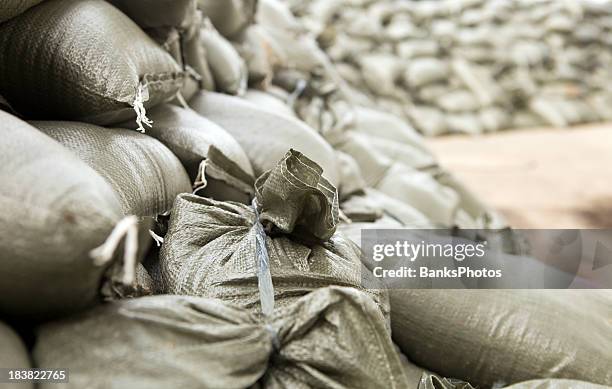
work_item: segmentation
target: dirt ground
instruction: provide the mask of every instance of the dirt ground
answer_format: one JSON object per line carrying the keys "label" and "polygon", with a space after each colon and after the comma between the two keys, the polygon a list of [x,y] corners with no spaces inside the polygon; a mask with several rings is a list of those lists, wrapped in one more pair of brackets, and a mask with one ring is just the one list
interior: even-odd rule
{"label": "dirt ground", "polygon": [[428,143],[443,165],[455,174],[490,206],[500,211],[514,228],[612,228],[612,123],[576,127],[569,129],[538,129],[506,131],[474,137],[464,136],[451,136],[428,139]]}

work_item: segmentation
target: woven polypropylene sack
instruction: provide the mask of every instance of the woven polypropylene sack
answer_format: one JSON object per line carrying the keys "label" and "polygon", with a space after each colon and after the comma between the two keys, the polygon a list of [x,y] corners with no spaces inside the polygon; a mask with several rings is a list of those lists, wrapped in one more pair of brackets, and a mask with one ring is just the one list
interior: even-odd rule
{"label": "woven polypropylene sack", "polygon": [[[0,321],[0,367],[4,368],[23,369],[30,369],[32,366],[29,356],[29,354],[22,340],[14,330],[6,324]],[[19,384],[4,384],[0,386],[7,389],[14,388],[20,388],[25,389],[27,388],[34,389],[34,384],[30,382],[24,382]]]}
{"label": "woven polypropylene sack", "polygon": [[32,124],[73,152],[108,181],[121,201],[123,213],[141,216],[155,216],[169,211],[177,194],[191,192],[191,185],[185,170],[176,156],[158,140],[132,130],[104,128],[89,124],[77,122],[33,122]]}
{"label": "woven polypropylene sack", "polygon": [[30,118],[79,120],[104,125],[111,124],[137,117],[133,105],[140,106],[139,100],[144,100],[144,107],[148,108],[173,97],[182,85],[184,75],[175,61],[131,20],[108,2],[99,0],[48,0],[0,26],[0,50],[3,54],[3,59],[0,63],[0,90],[16,109]]}
{"label": "woven polypropylene sack", "polygon": [[246,91],[248,74],[246,64],[235,49],[230,42],[217,32],[210,22],[206,21],[200,31],[200,43],[203,47],[206,53],[206,58],[216,87],[219,91],[235,95],[241,95]]}
{"label": "woven polypropylene sack", "polygon": [[[63,321],[46,324],[39,329],[34,355],[37,366],[45,368],[70,366],[70,382],[60,387],[67,388],[117,389],[122,388],[239,388],[256,387],[268,388],[317,387],[401,389],[409,387],[401,363],[385,328],[384,319],[371,299],[363,293],[347,288],[330,287],[320,289],[297,300],[294,304],[277,310],[265,321],[256,315],[218,300],[183,296],[154,296],[116,302]],[[58,384],[40,384],[41,389],[56,388]]]}
{"label": "woven polypropylene sack", "polygon": [[291,148],[306,154],[324,169],[323,175],[334,185],[338,185],[338,175],[336,157],[333,149],[319,134],[299,120],[262,109],[251,103],[239,98],[208,92],[200,92],[188,103],[195,111],[221,126],[235,138],[247,154],[257,176],[274,167],[287,151]]}
{"label": "woven polypropylene sack", "polygon": [[548,379],[546,380],[533,380],[520,383],[505,387],[505,389],[605,389],[610,387],[608,386],[604,386],[583,381],[564,379]]}
{"label": "woven polypropylene sack", "polygon": [[612,336],[612,292],[604,290],[597,291],[579,290],[463,290],[408,290],[390,289],[393,337],[396,342],[407,356],[419,365],[446,376],[460,378],[473,384],[487,387],[497,382],[509,384],[540,378],[564,378],[582,380],[604,385],[612,385]]}
{"label": "woven polypropylene sack", "polygon": [[206,192],[206,197],[211,197],[218,200],[231,200],[249,203],[253,190],[253,170],[246,154],[236,140],[225,130],[213,122],[203,117],[192,110],[170,105],[161,105],[150,112],[149,116],[155,123],[154,127],[148,130],[147,134],[156,138],[167,146],[181,161],[188,173],[198,194]]}
{"label": "woven polypropylene sack", "polygon": [[107,0],[137,23],[141,28],[154,28],[167,27],[186,28],[196,8],[196,0]]}
{"label": "woven polypropylene sack", "polygon": [[254,22],[257,5],[257,0],[198,0],[198,5],[205,16],[209,18],[217,30],[226,37],[231,38],[238,36],[251,24]]}
{"label": "woven polypropylene sack", "polygon": [[88,252],[102,243],[122,216],[121,205],[112,188],[101,176],[58,143],[29,125],[7,114],[0,112],[3,140],[0,144],[0,203],[4,211],[0,215],[0,312],[9,315],[42,315],[75,310],[91,304],[96,300],[104,266],[95,266]]}
{"label": "woven polypropylene sack", "polygon": [[[255,184],[259,218],[267,234],[265,238],[277,306],[283,306],[320,287],[331,285],[351,286],[360,289],[371,286],[371,273],[361,264],[359,248],[339,234],[335,234],[338,217],[337,191],[322,177],[320,167],[292,149],[275,169],[261,176]],[[220,298],[246,308],[258,309],[260,305],[257,280],[258,258],[255,243],[257,231],[255,227],[256,213],[252,207],[232,202],[220,202],[192,195],[182,195],[177,198],[161,252],[162,274],[168,293]],[[366,290],[381,307],[383,314],[387,311],[385,290]]]}
{"label": "woven polypropylene sack", "polygon": [[154,127],[147,131],[147,135],[155,137],[167,146],[181,160],[192,179],[197,175],[200,162],[206,158],[210,146],[214,146],[238,165],[248,174],[253,174],[253,170],[245,151],[229,132],[212,121],[191,110],[172,105],[163,105],[151,111],[149,116],[155,123]]}
{"label": "woven polypropylene sack", "polygon": [[427,217],[431,222],[446,226],[450,226],[454,225],[456,216],[460,201],[459,195],[451,188],[443,185],[436,181],[434,177],[424,172],[409,167],[400,163],[394,163],[375,187],[376,189],[390,197],[405,203],[415,208]]}
{"label": "woven polypropylene sack", "polygon": [[4,0],[0,2],[0,23],[10,19],[24,12],[28,9],[36,5],[43,0]]}

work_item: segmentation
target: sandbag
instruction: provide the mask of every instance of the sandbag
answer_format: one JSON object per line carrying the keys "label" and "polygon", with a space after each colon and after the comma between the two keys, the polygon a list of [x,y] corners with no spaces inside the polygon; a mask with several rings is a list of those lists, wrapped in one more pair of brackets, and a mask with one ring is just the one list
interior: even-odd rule
{"label": "sandbag", "polygon": [[155,127],[148,131],[148,135],[155,137],[165,145],[178,157],[188,173],[194,186],[200,195],[209,195],[218,200],[226,201],[230,200],[249,203],[254,180],[253,175],[253,170],[246,154],[236,140],[225,130],[213,122],[199,115],[192,110],[171,105],[161,105],[150,112],[149,116],[155,123]]}
{"label": "sandbag", "polygon": [[339,181],[338,192],[340,201],[347,199],[354,194],[362,193],[365,189],[366,185],[361,173],[359,166],[353,157],[341,151],[337,150],[336,151],[339,175]]}
{"label": "sandbag", "polygon": [[[9,326],[1,321],[0,322],[0,367],[5,368],[28,369],[32,368],[32,364],[30,360],[29,354],[22,340],[16,332]],[[0,384],[0,388],[14,388],[33,389],[35,384],[31,383],[25,382],[20,384]]]}
{"label": "sandbag", "polygon": [[3,211],[0,215],[0,312],[4,315],[50,316],[73,311],[89,306],[98,301],[98,292],[108,266],[116,267],[120,264],[112,258],[102,262],[95,262],[90,256],[90,251],[102,244],[123,216],[121,203],[108,182],[71,152],[32,126],[0,111],[3,139],[0,143],[0,205]]}
{"label": "sandbag", "polygon": [[274,56],[265,32],[261,26],[250,26],[241,36],[239,43],[234,43],[234,45],[246,63],[248,72],[248,80],[250,85],[265,85],[273,78]]}
{"label": "sandbag", "polygon": [[177,194],[192,191],[188,176],[177,157],[158,140],[132,130],[104,128],[89,124],[76,122],[31,122],[34,126],[70,150],[108,181],[120,200],[124,215],[156,216],[170,210]]}
{"label": "sandbag", "polygon": [[359,59],[359,63],[365,83],[369,89],[379,95],[388,96],[398,95],[399,89],[396,81],[401,77],[401,72],[403,69],[403,65],[400,60],[390,55],[382,54],[365,54]]}
{"label": "sandbag", "polygon": [[[190,91],[181,91],[183,98],[188,100],[200,89],[214,91],[216,87],[212,71],[207,60],[207,53],[200,39],[200,30],[203,22],[202,15],[197,12],[193,22],[184,33],[181,40],[181,53],[184,64],[189,74],[191,79],[195,81],[197,85],[197,89],[192,87]],[[183,90],[187,89],[184,86]]]}
{"label": "sandbag", "polygon": [[198,0],[198,6],[205,16],[209,18],[214,26],[221,34],[227,38],[231,38],[235,37],[241,33],[250,25],[254,22],[257,5],[257,0]]}
{"label": "sandbag", "polygon": [[[410,290],[390,289],[394,340],[412,361],[445,376],[457,377],[476,385],[487,387],[497,382],[509,384],[540,378],[566,378],[586,381],[608,386],[612,385],[612,336],[612,294],[605,290]],[[444,350],[444,357],[440,359],[440,350]]]}
{"label": "sandbag", "polygon": [[567,379],[549,379],[545,380],[534,380],[523,382],[506,387],[505,389],[602,389],[609,388],[609,386],[604,386],[582,381],[571,380]]}
{"label": "sandbag", "polygon": [[372,148],[384,155],[390,160],[394,162],[400,162],[408,166],[418,169],[425,168],[438,165],[431,153],[419,148],[381,137],[365,134],[358,133],[352,135],[353,137],[360,138]]}
{"label": "sandbag", "polygon": [[206,53],[206,58],[216,86],[219,91],[231,94],[240,95],[244,93],[247,87],[247,70],[245,62],[239,55],[230,42],[220,35],[210,23],[206,20],[203,27],[200,31],[200,41]]}
{"label": "sandbag", "polygon": [[404,121],[398,117],[382,111],[364,107],[356,107],[354,111],[355,113],[355,122],[352,128],[354,131],[394,141],[421,149],[422,151],[429,152],[421,135],[412,128]]}
{"label": "sandbag", "polygon": [[5,0],[0,3],[0,23],[15,17],[41,2],[42,0]]}
{"label": "sandbag", "polygon": [[413,88],[417,88],[424,85],[445,80],[449,77],[450,70],[448,65],[443,61],[436,58],[427,58],[420,58],[410,61],[407,65],[404,75],[404,80],[409,87]]}
{"label": "sandbag", "polygon": [[284,101],[280,98],[271,93],[258,90],[254,89],[249,89],[244,96],[244,99],[256,105],[260,108],[266,109],[277,114],[282,114],[291,117],[295,118],[296,117],[295,113],[291,107]]}
{"label": "sandbag", "polygon": [[364,285],[374,287],[373,276],[360,262],[360,249],[335,231],[339,220],[336,188],[321,176],[321,168],[299,152],[290,150],[274,169],[263,174],[255,183],[256,197],[255,208],[232,202],[220,202],[192,195],[182,195],[177,198],[160,254],[161,268],[165,293],[219,298],[244,308],[258,310],[260,306],[257,277],[261,255],[257,241],[264,242],[269,256],[268,263],[274,288],[274,299],[277,307],[286,306],[302,296],[320,287],[331,285],[351,286],[367,292],[380,307],[384,315],[387,311],[385,290],[364,289]]}
{"label": "sandbag", "polygon": [[376,189],[389,196],[405,203],[413,207],[425,215],[431,222],[446,226],[450,226],[454,225],[455,215],[459,205],[459,197],[456,192],[452,189],[439,183],[427,173],[415,170],[407,166],[400,163],[394,163],[375,187]]}
{"label": "sandbag", "polygon": [[153,28],[168,27],[185,28],[189,23],[192,16],[195,12],[196,6],[196,0],[107,0],[137,23],[142,29]]}
{"label": "sandbag", "polygon": [[330,145],[318,134],[314,130],[298,120],[283,115],[279,115],[260,108],[242,99],[211,92],[199,92],[188,104],[198,113],[221,126],[235,138],[247,154],[254,170],[256,177],[275,166],[278,161],[283,157],[289,148],[305,153],[323,168],[325,178],[334,185],[338,185],[338,175],[335,154]]}
{"label": "sandbag", "polygon": [[130,19],[106,1],[96,0],[48,0],[0,26],[0,50],[3,54],[3,59],[0,63],[0,89],[16,110],[31,118],[46,119],[78,120],[103,125],[107,125],[136,118],[142,131],[147,123],[144,110],[173,97],[182,85],[184,75],[175,61]]}
{"label": "sandbag", "polygon": [[[36,365],[45,368],[70,366],[70,382],[60,387],[65,388],[119,389],[127,387],[135,389],[178,388],[186,389],[207,388],[244,388],[251,387],[274,388],[287,387],[408,388],[408,382],[397,354],[389,337],[385,332],[384,320],[376,306],[368,296],[351,288],[330,287],[319,289],[296,300],[294,304],[275,310],[270,317],[264,318],[218,300],[183,296],[156,296],[120,301],[97,308],[79,316],[43,325],[38,331],[38,341],[34,350]],[[57,388],[58,384],[39,384],[40,389]]]}
{"label": "sandbag", "polygon": [[344,136],[333,146],[338,150],[342,151],[352,157],[357,163],[364,181],[367,186],[371,187],[375,187],[385,175],[387,171],[391,168],[393,161],[376,149],[370,146],[364,136],[358,136],[351,131],[348,131],[344,133]]}

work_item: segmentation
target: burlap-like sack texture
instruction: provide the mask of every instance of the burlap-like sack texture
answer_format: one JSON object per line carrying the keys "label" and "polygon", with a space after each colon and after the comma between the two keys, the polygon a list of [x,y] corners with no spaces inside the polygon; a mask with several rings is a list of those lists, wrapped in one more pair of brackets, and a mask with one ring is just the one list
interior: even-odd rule
{"label": "burlap-like sack texture", "polygon": [[102,243],[122,216],[121,205],[112,188],[103,178],[68,150],[31,126],[5,113],[0,112],[3,139],[0,143],[0,197],[0,256],[0,312],[7,315],[20,314],[42,315],[78,309],[90,304],[95,300],[104,268],[95,266],[88,252]]}
{"label": "burlap-like sack texture", "polygon": [[[0,321],[0,367],[7,368],[28,369],[32,367],[28,352],[19,335],[10,327],[6,324]],[[19,388],[23,389],[34,388],[34,384],[25,382],[21,384],[1,384],[0,387],[5,388]]]}
{"label": "burlap-like sack texture", "polygon": [[10,19],[24,12],[30,8],[41,2],[43,0],[2,0],[0,3],[0,23]]}
{"label": "burlap-like sack texture", "polygon": [[[267,232],[265,239],[277,305],[283,306],[318,288],[330,285],[351,286],[362,290],[362,278],[373,277],[360,261],[360,249],[341,234],[335,234],[338,217],[337,191],[321,175],[321,170],[316,164],[298,152],[291,150],[275,169],[262,175],[256,182],[256,200],[259,206],[260,220]],[[256,230],[254,226],[256,215],[252,207],[232,202],[220,202],[192,195],[180,195],[175,203],[168,231],[161,252],[162,273],[166,293],[220,298],[246,308],[258,309],[260,305],[257,274],[258,260],[255,249]],[[387,314],[387,295],[385,290],[367,290],[380,306],[383,313]]]}
{"label": "burlap-like sack texture", "polygon": [[184,75],[175,61],[130,19],[106,1],[96,0],[48,0],[0,26],[0,50],[3,54],[0,63],[0,91],[16,110],[31,118],[73,120],[79,120],[104,125],[115,123],[137,117],[131,106],[135,100],[139,83],[147,84],[148,100],[143,104],[147,108],[158,104],[174,96],[182,84]]}
{"label": "burlap-like sack texture", "polygon": [[487,387],[497,382],[511,384],[538,378],[569,378],[612,386],[612,292],[605,290],[590,291],[586,290],[390,290],[393,337],[404,353],[417,364],[444,376],[460,378],[475,385]]}
{"label": "burlap-like sack texture", "polygon": [[235,138],[247,154],[257,177],[266,171],[272,169],[285,154],[287,150],[291,148],[306,154],[323,168],[324,176],[334,185],[338,185],[338,171],[336,158],[333,148],[313,129],[300,121],[285,115],[276,114],[242,99],[213,92],[202,91],[189,101],[189,105],[198,113],[221,126]]}
{"label": "burlap-like sack texture", "polygon": [[33,122],[33,125],[69,149],[95,170],[111,184],[121,201],[124,214],[130,214],[140,216],[155,216],[169,211],[178,194],[191,192],[190,180],[177,157],[166,147],[156,139],[132,130],[106,128],[79,122]]}
{"label": "burlap-like sack texture", "polygon": [[[384,320],[377,307],[367,295],[350,288],[331,287],[320,289],[297,300],[294,304],[276,310],[268,322],[245,310],[225,304],[219,300],[182,296],[156,296],[120,301],[94,309],[82,315],[42,326],[38,332],[38,340],[34,353],[36,364],[41,367],[70,366],[70,384],[41,384],[39,388],[134,388],[180,388],[184,389],[207,388],[362,388],[401,389],[409,387],[397,354],[385,329]],[[274,341],[272,332],[277,334]]]}

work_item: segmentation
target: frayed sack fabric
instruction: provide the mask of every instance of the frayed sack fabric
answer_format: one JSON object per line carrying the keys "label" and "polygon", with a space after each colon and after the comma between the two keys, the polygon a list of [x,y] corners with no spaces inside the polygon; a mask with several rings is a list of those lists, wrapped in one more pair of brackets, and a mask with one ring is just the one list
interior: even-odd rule
{"label": "frayed sack fabric", "polygon": [[390,289],[393,337],[404,353],[415,363],[445,376],[460,378],[476,385],[487,387],[497,383],[511,384],[533,379],[554,378],[565,378],[585,381],[608,386],[612,385],[612,292],[604,290],[409,290]]}
{"label": "frayed sack fabric", "polygon": [[[9,326],[1,321],[0,322],[0,368],[29,369],[33,367],[27,349],[19,335]],[[0,384],[0,388],[8,388],[33,389],[35,384],[31,383],[25,382],[18,384]]]}
{"label": "frayed sack fabric", "polygon": [[[133,270],[135,265],[135,254],[126,253],[125,259],[133,262],[121,264],[113,255],[123,236],[127,237],[125,249],[134,251],[134,242],[138,238],[131,232],[137,221],[129,218],[124,219],[120,201],[109,183],[70,151],[31,126],[7,114],[0,112],[3,140],[0,145],[0,205],[4,211],[0,214],[0,313],[9,316],[51,316],[77,310],[91,305],[99,300],[99,290],[109,274],[121,265]],[[127,278],[135,275],[126,273]]]}
{"label": "frayed sack fabric", "polygon": [[170,210],[177,195],[181,193],[191,193],[191,184],[185,170],[176,156],[158,140],[133,130],[104,128],[89,124],[77,122],[31,122],[34,126],[70,150],[108,181],[121,201],[123,214],[141,216],[156,216]]}
{"label": "frayed sack fabric", "polygon": [[323,169],[323,175],[334,185],[338,185],[338,175],[336,158],[333,148],[314,130],[299,120],[283,115],[276,114],[253,104],[242,99],[217,93],[205,92],[200,92],[188,103],[195,111],[224,128],[238,141],[250,159],[256,177],[268,170],[272,169],[290,148],[305,153]]}
{"label": "frayed sack fabric", "polygon": [[[219,200],[226,201],[232,200],[250,204],[250,198],[253,193],[253,170],[246,154],[238,142],[225,130],[213,122],[199,115],[191,109],[178,107],[173,105],[162,105],[149,112],[149,116],[156,124],[146,134],[156,138],[169,148],[180,160],[187,171],[196,190],[204,190],[206,196]],[[134,125],[126,122],[126,125]]]}
{"label": "frayed sack fabric", "polygon": [[4,0],[0,2],[0,24],[10,19],[15,17],[41,2],[43,0]]}
{"label": "frayed sack fabric", "polygon": [[368,295],[350,288],[330,287],[319,289],[298,299],[293,304],[275,310],[269,317],[265,318],[218,300],[184,296],[154,296],[115,302],[65,320],[49,323],[39,328],[34,357],[36,364],[42,368],[70,366],[70,382],[65,384],[40,383],[40,389],[65,388],[117,389],[129,387],[134,389],[179,388],[185,389],[208,388],[291,388],[295,387],[404,389],[410,387],[395,349],[385,329],[384,318]]}
{"label": "frayed sack fabric", "polygon": [[16,110],[31,118],[46,119],[78,120],[103,125],[107,125],[135,118],[141,130],[149,124],[144,110],[172,98],[182,86],[184,74],[176,62],[131,20],[108,2],[99,0],[48,0],[0,26],[0,51],[4,54],[0,66],[0,89]]}
{"label": "frayed sack fabric", "polygon": [[321,176],[321,168],[301,154],[291,149],[274,169],[263,174],[255,183],[255,208],[232,202],[220,202],[192,195],[182,195],[177,198],[161,252],[161,268],[166,293],[218,298],[251,309],[259,309],[258,280],[257,275],[261,268],[257,261],[261,250],[267,249],[269,265],[277,306],[285,306],[315,289],[330,285],[350,286],[364,291],[374,299],[386,316],[386,291],[374,288],[382,286],[375,282],[371,274],[361,263],[359,247],[335,232],[338,221],[338,204],[336,189]]}
{"label": "frayed sack fabric", "polygon": [[253,23],[255,19],[255,15],[257,8],[257,0],[198,0],[198,6],[205,16],[209,18],[214,26],[221,34],[227,38],[235,38],[245,31],[247,27]]}

